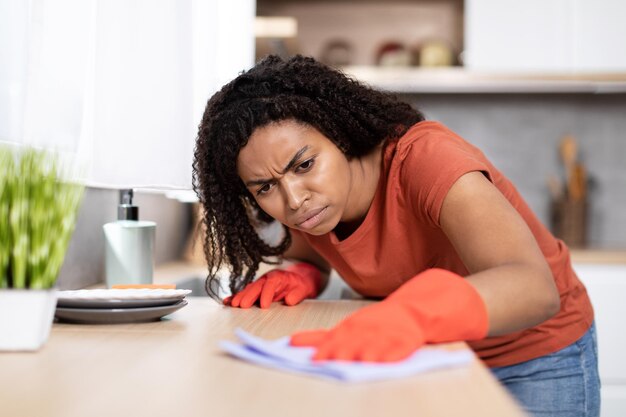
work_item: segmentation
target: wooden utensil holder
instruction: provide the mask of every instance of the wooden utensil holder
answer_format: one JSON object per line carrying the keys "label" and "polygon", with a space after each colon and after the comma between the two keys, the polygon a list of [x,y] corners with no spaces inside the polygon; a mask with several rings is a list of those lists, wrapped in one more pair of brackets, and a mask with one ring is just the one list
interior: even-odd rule
{"label": "wooden utensil holder", "polygon": [[553,234],[558,238],[562,239],[569,247],[576,248],[586,247],[587,242],[587,226],[588,222],[587,218],[588,210],[588,206],[587,199],[581,199],[577,200],[566,198],[551,201],[551,226]]}

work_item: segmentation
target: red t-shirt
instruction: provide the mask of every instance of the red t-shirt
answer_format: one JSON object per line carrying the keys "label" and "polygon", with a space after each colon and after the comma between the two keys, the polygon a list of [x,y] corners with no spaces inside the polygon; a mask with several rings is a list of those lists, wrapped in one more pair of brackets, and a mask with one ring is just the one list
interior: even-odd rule
{"label": "red t-shirt", "polygon": [[488,161],[481,151],[438,122],[425,121],[416,124],[401,137],[386,144],[383,155],[383,167],[375,196],[364,221],[349,237],[340,242],[333,232],[319,236],[299,232],[319,254],[325,258],[351,288],[366,297],[385,297],[415,275],[429,268],[438,267],[466,276],[468,271],[440,226],[439,217],[444,198],[455,181],[467,172],[482,171],[508,200],[526,222],[536,239],[551,269],[560,295],[561,309],[556,316],[535,327],[503,336],[492,337],[469,344],[490,367],[511,365],[552,353],[571,344],[581,337],[592,324],[593,310],[585,288],[573,271],[568,249],[563,242],[555,238],[535,216],[510,181]]}

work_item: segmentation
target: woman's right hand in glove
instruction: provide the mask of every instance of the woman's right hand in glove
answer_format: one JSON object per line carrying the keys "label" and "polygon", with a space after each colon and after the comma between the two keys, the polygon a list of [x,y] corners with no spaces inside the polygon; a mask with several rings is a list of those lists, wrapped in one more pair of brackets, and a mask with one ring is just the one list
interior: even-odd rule
{"label": "woman's right hand in glove", "polygon": [[315,298],[319,294],[321,285],[321,274],[319,270],[311,264],[301,262],[282,269],[278,269],[272,270],[263,275],[236,294],[223,300],[224,305],[242,308],[249,308],[258,301],[261,308],[269,308],[272,302],[284,300],[286,305],[291,306],[298,304],[306,298]]}

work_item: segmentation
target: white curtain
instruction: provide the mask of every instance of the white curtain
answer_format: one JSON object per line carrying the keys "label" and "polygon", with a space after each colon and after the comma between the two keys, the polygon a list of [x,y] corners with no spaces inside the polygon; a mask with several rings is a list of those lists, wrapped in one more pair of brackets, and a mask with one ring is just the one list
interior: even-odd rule
{"label": "white curtain", "polygon": [[86,185],[122,188],[148,187],[162,189],[191,189],[191,165],[195,138],[206,100],[225,83],[253,64],[255,0],[0,0],[0,141],[55,149],[78,160]]}

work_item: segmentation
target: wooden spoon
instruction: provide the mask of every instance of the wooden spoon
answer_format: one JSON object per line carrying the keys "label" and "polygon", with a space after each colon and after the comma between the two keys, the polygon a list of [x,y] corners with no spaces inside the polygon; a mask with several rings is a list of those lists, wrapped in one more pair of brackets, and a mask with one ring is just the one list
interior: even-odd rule
{"label": "wooden spoon", "polygon": [[587,175],[585,167],[582,163],[577,162],[574,167],[573,176],[573,186],[572,193],[571,197],[576,201],[584,200],[586,197],[587,189]]}
{"label": "wooden spoon", "polygon": [[578,146],[576,141],[573,136],[567,135],[561,140],[559,149],[566,173],[566,182],[568,189],[568,195],[571,196],[580,194],[576,191],[577,182],[574,177],[576,173],[574,173],[578,150]]}

